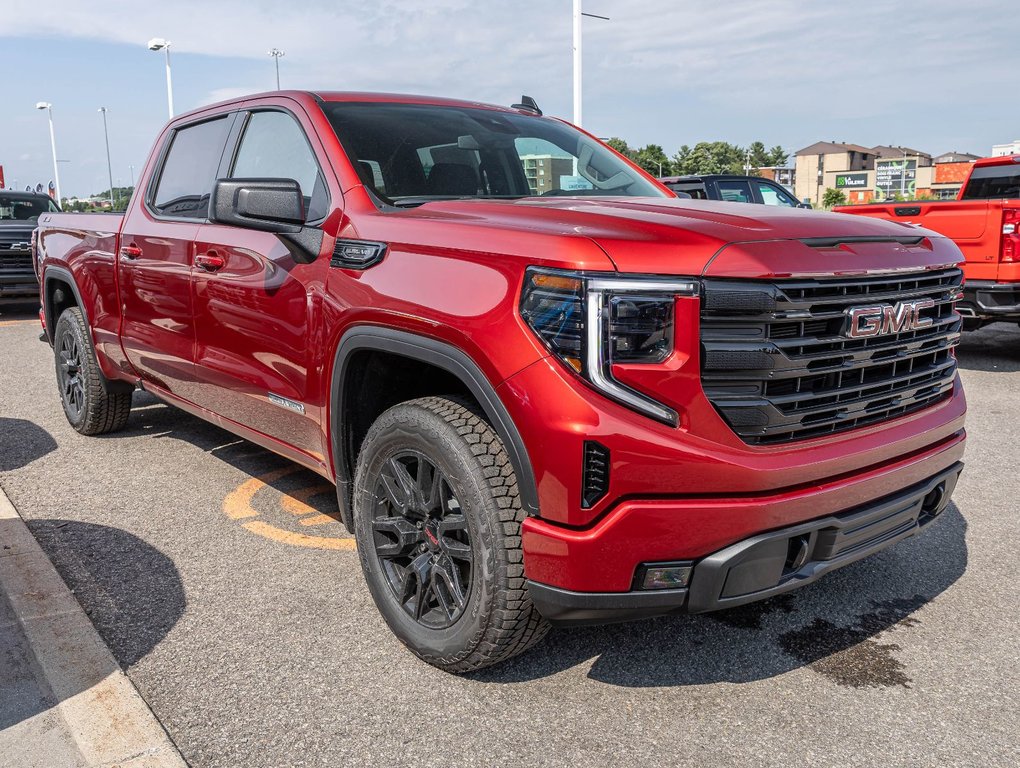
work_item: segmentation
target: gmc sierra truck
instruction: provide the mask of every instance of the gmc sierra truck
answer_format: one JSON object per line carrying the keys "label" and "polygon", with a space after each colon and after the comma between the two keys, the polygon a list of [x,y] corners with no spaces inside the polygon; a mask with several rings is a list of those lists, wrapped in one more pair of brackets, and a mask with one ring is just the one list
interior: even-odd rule
{"label": "gmc sierra truck", "polygon": [[923,226],[952,239],[960,248],[966,260],[963,266],[966,280],[958,310],[964,317],[964,330],[975,330],[989,323],[1000,321],[1020,322],[1020,183],[1020,155],[979,159],[975,162],[957,200],[941,201],[917,201],[843,206],[835,207],[833,211]]}
{"label": "gmc sierra truck", "polygon": [[59,395],[70,426],[89,436],[125,427],[136,387],[308,467],[336,484],[341,518],[355,537],[367,586],[391,630],[419,657],[450,672],[465,672],[504,660],[536,643],[552,624],[580,624],[727,608],[792,590],[918,532],[945,511],[963,465],[965,402],[953,355],[960,333],[961,252],[949,239],[911,226],[798,210],[681,199],[587,133],[542,113],[530,98],[509,108],[442,99],[378,94],[275,92],[214,105],[174,118],[160,135],[124,216],[44,214],[36,238],[45,334],[53,346]]}

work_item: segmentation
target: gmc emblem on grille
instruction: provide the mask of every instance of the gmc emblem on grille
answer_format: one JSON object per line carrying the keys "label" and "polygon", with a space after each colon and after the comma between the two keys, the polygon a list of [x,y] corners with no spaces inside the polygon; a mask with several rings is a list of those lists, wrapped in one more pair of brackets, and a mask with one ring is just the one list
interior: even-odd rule
{"label": "gmc emblem on grille", "polygon": [[935,307],[935,301],[929,298],[897,303],[893,305],[879,305],[846,309],[847,321],[844,335],[850,338],[865,338],[927,328],[933,325],[931,318],[921,316],[921,311]]}

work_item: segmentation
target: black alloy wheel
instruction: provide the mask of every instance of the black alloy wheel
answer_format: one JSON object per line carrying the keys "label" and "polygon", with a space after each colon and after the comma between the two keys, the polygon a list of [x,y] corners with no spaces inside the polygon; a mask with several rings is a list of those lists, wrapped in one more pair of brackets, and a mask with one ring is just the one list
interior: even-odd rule
{"label": "black alloy wheel", "polygon": [[392,592],[405,612],[417,622],[431,629],[441,629],[451,626],[462,615],[470,595],[473,559],[467,521],[445,475],[433,462],[420,452],[406,451],[391,457],[382,467],[376,489],[376,515],[372,523],[375,551]]}
{"label": "black alloy wheel", "polygon": [[69,419],[73,422],[80,420],[82,412],[85,406],[85,389],[82,379],[81,349],[77,339],[71,328],[66,326],[58,341],[59,345],[57,355],[58,382],[64,407],[67,411]]}

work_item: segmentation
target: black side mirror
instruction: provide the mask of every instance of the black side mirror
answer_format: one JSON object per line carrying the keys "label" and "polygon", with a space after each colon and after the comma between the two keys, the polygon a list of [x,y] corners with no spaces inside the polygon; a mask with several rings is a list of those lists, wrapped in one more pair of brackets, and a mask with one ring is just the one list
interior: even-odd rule
{"label": "black side mirror", "polygon": [[300,231],[305,221],[304,201],[299,184],[293,180],[287,179],[252,178],[248,179],[221,179],[216,182],[210,203],[210,219],[218,223],[270,232],[294,234]]}
{"label": "black side mirror", "polygon": [[296,261],[308,264],[318,256],[322,243],[322,231],[317,228],[304,226],[306,215],[302,190],[296,180],[279,178],[249,178],[245,179],[220,179],[215,182],[210,202],[209,219],[216,223],[279,234],[284,240]]}

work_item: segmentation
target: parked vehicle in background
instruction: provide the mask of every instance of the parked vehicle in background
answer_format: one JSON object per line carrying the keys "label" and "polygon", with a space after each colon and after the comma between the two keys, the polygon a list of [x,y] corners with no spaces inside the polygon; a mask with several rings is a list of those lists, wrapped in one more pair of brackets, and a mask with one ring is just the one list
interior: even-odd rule
{"label": "parked vehicle in background", "polygon": [[33,232],[42,213],[59,211],[59,207],[45,194],[0,190],[0,300],[16,299],[21,300],[38,298],[39,287],[32,259],[30,243]]}
{"label": "parked vehicle in background", "polygon": [[1020,177],[1020,155],[980,159],[975,162],[956,200],[942,201],[912,201],[835,207],[833,211],[922,226],[951,238],[960,248],[965,258],[964,270],[966,281],[959,310],[965,319],[965,329],[972,330],[995,321],[1020,322]]}
{"label": "parked vehicle in background", "polygon": [[752,203],[791,208],[810,208],[810,205],[798,202],[791,192],[774,180],[751,176],[720,174],[696,175],[660,177],[659,181],[675,192],[683,192],[693,198],[734,202]]}
{"label": "parked vehicle in background", "polygon": [[[37,240],[45,334],[53,345],[58,389],[68,422],[83,435],[115,431],[127,423],[135,386],[303,465],[336,483],[340,515],[355,537],[368,588],[390,628],[415,654],[444,669],[460,673],[499,662],[537,643],[551,623],[580,624],[726,608],[784,593],[918,532],[945,510],[962,468],[965,402],[952,350],[959,338],[960,251],[947,238],[902,225],[796,210],[677,199],[641,169],[572,125],[545,117],[527,98],[513,109],[411,95],[278,92],[229,101],[174,118],[159,137],[126,214],[43,214]],[[540,194],[525,172],[538,155],[552,169]]]}

